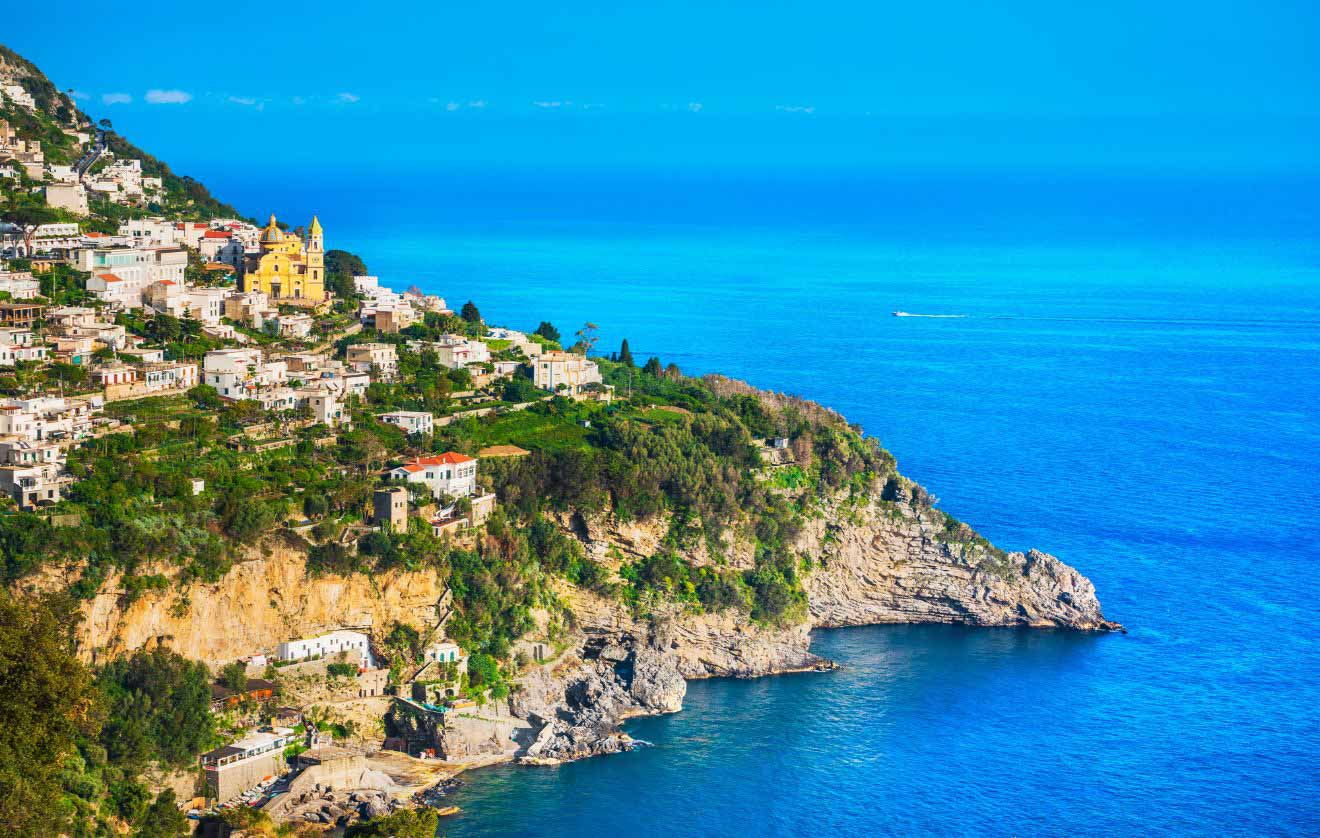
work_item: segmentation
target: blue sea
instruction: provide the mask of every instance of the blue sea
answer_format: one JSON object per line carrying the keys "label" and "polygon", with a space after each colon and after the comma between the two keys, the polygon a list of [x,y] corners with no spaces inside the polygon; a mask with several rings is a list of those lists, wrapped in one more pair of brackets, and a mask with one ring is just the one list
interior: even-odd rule
{"label": "blue sea", "polygon": [[[454,801],[464,812],[443,822],[446,835],[975,835],[1320,834],[1320,535],[1320,183],[1313,179],[1138,176],[559,172],[455,172],[405,170],[325,178],[311,172],[197,173],[254,216],[276,210],[296,223],[318,211],[330,244],[359,252],[386,284],[441,293],[455,307],[471,298],[489,321],[527,329],[548,318],[567,334],[594,321],[606,352],[628,337],[633,353],[810,397],[840,410],[897,455],[901,469],[940,496],[943,507],[1004,547],[1053,551],[1093,579],[1107,616],[1128,626],[1126,636],[906,625],[816,632],[813,649],[845,665],[834,673],[692,683],[682,713],[630,722],[628,730],[654,747],[555,768],[497,768],[473,772]],[[959,318],[895,317],[894,310]]]}

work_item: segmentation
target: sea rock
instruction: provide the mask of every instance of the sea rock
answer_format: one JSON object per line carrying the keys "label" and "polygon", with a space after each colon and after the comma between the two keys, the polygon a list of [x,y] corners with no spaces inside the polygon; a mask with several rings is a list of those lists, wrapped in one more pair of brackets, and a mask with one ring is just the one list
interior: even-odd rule
{"label": "sea rock", "polygon": [[686,692],[686,683],[678,669],[677,663],[673,658],[654,648],[644,647],[635,652],[631,670],[631,682],[628,688],[630,697],[642,708],[651,713],[670,713],[682,710],[682,702]]}

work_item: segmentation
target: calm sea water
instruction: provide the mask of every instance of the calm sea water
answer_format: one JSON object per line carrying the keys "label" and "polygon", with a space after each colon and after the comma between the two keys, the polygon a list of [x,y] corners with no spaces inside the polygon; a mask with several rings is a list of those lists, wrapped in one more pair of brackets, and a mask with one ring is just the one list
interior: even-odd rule
{"label": "calm sea water", "polygon": [[[331,242],[360,252],[384,281],[476,301],[489,320],[527,329],[548,317],[567,334],[588,318],[600,325],[604,350],[628,336],[633,353],[799,393],[839,409],[894,451],[903,469],[1001,546],[1050,550],[1091,576],[1108,615],[1131,628],[1125,637],[939,627],[878,627],[816,633],[815,649],[846,664],[838,673],[692,684],[683,713],[629,724],[653,749],[550,769],[497,768],[471,774],[448,835],[965,834],[969,835],[1310,834],[1320,833],[1320,628],[1315,580],[1320,564],[1314,521],[1320,505],[1320,192],[1315,181],[1088,180],[1081,178],[898,178],[416,174],[327,182],[281,171],[251,186],[206,178],[252,214],[274,184],[299,195],[285,215],[320,213]],[[894,309],[962,318],[893,318]]]}

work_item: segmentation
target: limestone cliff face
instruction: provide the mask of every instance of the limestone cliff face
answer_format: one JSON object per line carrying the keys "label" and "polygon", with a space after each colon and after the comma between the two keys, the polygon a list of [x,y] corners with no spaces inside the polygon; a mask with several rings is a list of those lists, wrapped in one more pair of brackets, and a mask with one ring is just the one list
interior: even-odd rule
{"label": "limestone cliff face", "polygon": [[109,580],[98,595],[83,607],[84,620],[79,630],[79,650],[86,659],[98,661],[140,648],[162,645],[215,666],[249,654],[273,650],[280,642],[342,628],[387,630],[395,621],[421,626],[434,623],[437,604],[445,590],[442,581],[432,572],[309,577],[304,551],[279,545],[238,563],[218,584],[197,583],[160,592],[148,592],[127,605],[114,579]]}
{"label": "limestone cliff face", "polygon": [[1113,630],[1122,628],[1104,618],[1092,584],[1082,574],[1050,555],[1036,551],[1003,554],[973,540],[957,541],[958,533],[949,534],[937,514],[894,504],[873,504],[848,514],[848,524],[829,517],[812,521],[799,539],[799,546],[817,559],[818,567],[806,580],[812,626],[827,627],[891,623],[957,623],[985,626],[1057,627],[1079,630]]}
{"label": "limestone cliff face", "polygon": [[717,613],[690,613],[674,605],[658,607],[645,619],[635,617],[620,603],[592,595],[570,593],[565,596],[585,636],[596,641],[651,648],[671,659],[676,671],[685,679],[712,677],[753,677],[787,671],[814,668],[824,662],[808,651],[810,626],[804,623],[778,628],[755,625],[743,613],[732,610]]}

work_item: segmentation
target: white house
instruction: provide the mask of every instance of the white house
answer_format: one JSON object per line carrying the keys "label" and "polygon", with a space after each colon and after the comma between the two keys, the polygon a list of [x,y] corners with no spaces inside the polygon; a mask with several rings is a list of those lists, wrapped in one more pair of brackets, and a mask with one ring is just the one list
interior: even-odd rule
{"label": "white house", "polygon": [[217,350],[207,353],[203,360],[203,382],[216,389],[222,397],[234,399],[252,398],[258,388],[281,385],[287,379],[287,364],[282,361],[265,361],[259,348]]}
{"label": "white house", "polygon": [[306,314],[278,314],[275,318],[265,321],[265,327],[282,337],[297,339],[310,337],[314,323],[313,318]]}
{"label": "white house", "polygon": [[149,255],[148,265],[151,281],[172,280],[182,285],[185,281],[185,273],[188,263],[188,254],[186,248],[179,246],[157,246],[146,249]]}
{"label": "white house", "polygon": [[410,435],[415,434],[432,435],[434,430],[434,416],[430,412],[422,411],[395,411],[381,414],[377,417],[384,422],[398,426]]}
{"label": "white house", "polygon": [[183,361],[172,361],[147,364],[140,371],[140,379],[148,391],[153,392],[168,390],[186,390],[198,385],[198,367],[195,363]]}
{"label": "white house", "polygon": [[19,347],[31,346],[34,342],[35,337],[33,332],[29,329],[18,327],[0,327],[0,345],[6,346]]}
{"label": "white house", "polygon": [[225,299],[228,294],[228,290],[221,288],[212,288],[198,287],[187,289],[187,307],[189,315],[207,325],[218,325],[224,314]]}
{"label": "white house", "polygon": [[61,476],[62,467],[57,464],[40,463],[26,466],[0,466],[0,493],[9,495],[24,509],[53,505],[61,499],[62,489],[72,480]]}
{"label": "white house", "polygon": [[490,361],[489,348],[484,342],[456,335],[442,335],[439,340],[432,342],[417,342],[415,346],[409,345],[416,351],[430,350],[435,352],[439,364],[451,369],[459,369],[473,363],[485,363]]}
{"label": "white house", "polygon": [[108,272],[93,274],[86,282],[86,290],[100,301],[126,309],[141,308],[143,286],[137,281],[129,281],[117,274]]}
{"label": "white house", "polygon": [[12,299],[19,300],[32,299],[40,294],[40,281],[34,278],[30,272],[24,271],[16,271],[0,270],[0,292],[8,293]]}
{"label": "white house", "polygon": [[289,387],[281,386],[277,387],[267,388],[252,392],[246,397],[257,402],[263,410],[280,412],[293,410],[297,408],[299,403],[296,391]]}
{"label": "white house", "polygon": [[426,647],[423,654],[426,661],[434,661],[444,663],[452,662],[459,663],[466,661],[467,657],[459,646],[451,641],[446,640],[436,642]]}
{"label": "white house", "polygon": [[90,434],[93,414],[102,408],[103,400],[98,397],[71,399],[60,397],[43,396],[23,399],[11,398],[0,401],[0,436],[16,436],[30,441],[84,438]]}
{"label": "white house", "polygon": [[71,222],[58,222],[40,225],[33,233],[29,252],[26,236],[18,226],[7,222],[0,222],[0,251],[4,256],[25,258],[37,254],[78,247],[80,245],[78,224]]}
{"label": "white house", "polygon": [[353,277],[354,288],[357,293],[370,297],[375,297],[380,288],[378,276],[373,276],[364,275]]}
{"label": "white house", "polygon": [[175,222],[168,221],[158,218],[148,218],[146,219],[130,219],[121,224],[119,231],[119,236],[128,238],[137,246],[174,245],[182,240],[182,233],[178,228]]}
{"label": "white house", "polygon": [[466,497],[476,493],[477,462],[474,458],[453,452],[447,452],[438,456],[415,458],[389,471],[389,478],[427,484],[436,499],[446,494],[452,497]]}
{"label": "white house", "polygon": [[64,451],[58,443],[37,442],[16,438],[0,438],[0,465],[31,465],[43,463],[64,463]]}
{"label": "white house", "polygon": [[296,391],[299,406],[306,406],[311,413],[314,421],[331,427],[335,427],[344,423],[348,420],[338,394],[331,388],[320,385],[302,388]]}
{"label": "white house", "polygon": [[279,644],[276,654],[277,659],[288,661],[303,660],[318,656],[322,658],[333,657],[342,652],[357,651],[360,655],[363,663],[367,669],[375,668],[368,637],[365,633],[349,630],[337,630],[314,638],[291,641]]}
{"label": "white house", "polygon": [[545,390],[575,394],[581,392],[583,387],[589,384],[602,382],[602,378],[597,364],[584,356],[562,351],[542,353],[533,363],[535,386]]}
{"label": "white house", "polygon": [[[71,260],[75,268],[94,274],[85,285],[89,293],[107,303],[131,309],[141,308],[143,295],[150,283],[158,279],[170,279],[172,276],[153,276],[153,268],[156,263],[156,255],[146,248],[117,248],[96,247],[73,250]],[[177,279],[181,285],[183,279],[181,271]]]}
{"label": "white house", "polygon": [[46,362],[49,358],[49,347],[43,344],[13,345],[0,345],[0,366],[13,366],[15,362]]}
{"label": "white house", "polygon": [[199,241],[198,246],[199,253],[208,262],[220,262],[237,266],[233,260],[236,255],[240,265],[244,251],[243,245],[230,230],[206,230]]}

